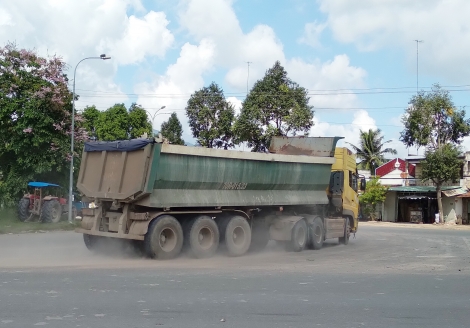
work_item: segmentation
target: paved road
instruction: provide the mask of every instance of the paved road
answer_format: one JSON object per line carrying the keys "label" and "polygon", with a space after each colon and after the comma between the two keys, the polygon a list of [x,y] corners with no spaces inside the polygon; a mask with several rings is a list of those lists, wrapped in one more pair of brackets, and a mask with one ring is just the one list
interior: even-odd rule
{"label": "paved road", "polygon": [[184,255],[174,261],[155,261],[141,259],[131,255],[121,256],[114,254],[100,255],[89,253],[82,244],[81,236],[71,232],[0,236],[0,327],[255,327],[468,327],[470,316],[470,231],[400,228],[377,226],[364,226],[347,247],[330,241],[321,251],[305,251],[301,253],[286,253],[275,244],[269,246],[266,251],[237,258],[228,258],[222,253],[211,259],[203,260],[191,259]]}

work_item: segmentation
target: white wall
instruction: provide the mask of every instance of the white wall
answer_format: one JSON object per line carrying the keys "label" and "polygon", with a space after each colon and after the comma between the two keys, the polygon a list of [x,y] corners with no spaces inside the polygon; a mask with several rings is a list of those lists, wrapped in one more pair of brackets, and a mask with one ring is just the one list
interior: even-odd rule
{"label": "white wall", "polygon": [[391,222],[395,222],[396,200],[397,202],[397,192],[388,191],[386,195],[386,197],[383,208],[383,215],[382,220],[385,221]]}
{"label": "white wall", "polygon": [[451,210],[452,210],[453,208],[456,213],[456,215],[462,215],[462,200],[457,198],[458,197],[447,197],[443,195],[442,199],[443,211],[444,217],[448,216]]}

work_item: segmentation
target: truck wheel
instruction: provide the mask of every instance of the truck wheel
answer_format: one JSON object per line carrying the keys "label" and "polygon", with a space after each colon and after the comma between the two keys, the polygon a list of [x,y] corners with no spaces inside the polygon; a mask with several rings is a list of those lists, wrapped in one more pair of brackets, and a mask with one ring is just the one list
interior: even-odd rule
{"label": "truck wheel", "polygon": [[309,229],[309,248],[316,250],[317,250],[321,249],[324,241],[324,231],[323,222],[320,217],[316,217],[313,221],[313,222]]}
{"label": "truck wheel", "polygon": [[50,200],[43,203],[43,207],[41,213],[41,221],[45,223],[57,223],[61,220],[62,214],[62,206],[58,200],[54,199]]}
{"label": "truck wheel", "polygon": [[228,252],[230,256],[240,256],[246,253],[250,247],[251,241],[251,230],[250,226],[248,222],[244,217],[238,216],[233,216],[229,220],[225,230],[225,241]]}
{"label": "truck wheel", "polygon": [[269,229],[264,220],[257,220],[255,219],[252,224],[251,241],[250,247],[249,250],[254,252],[263,250],[267,245],[270,239],[269,230]]}
{"label": "truck wheel", "polygon": [[307,243],[308,239],[308,227],[305,220],[302,219],[297,222],[292,229],[291,234],[291,240],[286,243],[286,249],[289,251],[298,252],[302,251],[305,247]]}
{"label": "truck wheel", "polygon": [[152,258],[163,259],[172,259],[180,254],[183,244],[183,231],[181,225],[174,217],[168,215],[164,215],[155,219],[150,223],[147,234],[146,233],[144,241],[145,247],[145,251],[148,256]]}
{"label": "truck wheel", "polygon": [[99,241],[100,236],[91,235],[87,234],[83,234],[83,237],[84,243],[88,250],[92,251],[96,251]]}
{"label": "truck wheel", "polygon": [[207,258],[213,256],[217,251],[219,244],[219,230],[215,221],[210,216],[203,215],[191,220],[187,225],[184,231],[186,240],[190,248],[190,253],[197,258]]}
{"label": "truck wheel", "polygon": [[350,225],[349,218],[346,218],[345,225],[344,233],[344,237],[339,237],[339,243],[346,245],[349,243],[350,233]]}
{"label": "truck wheel", "polygon": [[30,215],[29,211],[30,201],[28,198],[21,198],[18,204],[18,217],[21,222],[22,222],[26,221],[29,217]]}

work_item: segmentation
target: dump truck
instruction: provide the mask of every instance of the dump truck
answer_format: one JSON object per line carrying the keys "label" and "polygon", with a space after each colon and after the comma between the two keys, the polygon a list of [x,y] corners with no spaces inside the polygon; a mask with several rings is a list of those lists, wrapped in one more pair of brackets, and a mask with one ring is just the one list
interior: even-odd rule
{"label": "dump truck", "polygon": [[359,179],[354,154],[346,148],[337,148],[336,143],[343,137],[273,137],[268,153],[262,153],[192,147],[168,144],[161,138],[140,139],[106,142],[86,142],[83,150],[77,186],[92,206],[82,209],[81,226],[75,230],[83,235],[85,245],[92,250],[103,239],[128,240],[151,258],[168,259],[177,257],[185,246],[195,258],[206,258],[214,255],[220,244],[224,244],[229,256],[241,256],[249,250],[261,250],[271,240],[284,244],[287,250],[297,252],[307,248],[320,249],[326,239],[338,238],[340,243],[347,245],[351,234],[358,230],[358,184],[363,187],[364,181]]}

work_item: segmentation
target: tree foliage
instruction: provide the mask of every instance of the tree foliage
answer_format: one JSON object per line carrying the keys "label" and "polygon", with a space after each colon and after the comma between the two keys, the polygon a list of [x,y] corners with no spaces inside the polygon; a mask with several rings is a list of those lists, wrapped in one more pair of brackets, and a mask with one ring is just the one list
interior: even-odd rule
{"label": "tree foliage", "polygon": [[424,181],[431,181],[437,185],[441,185],[445,182],[450,181],[455,182],[460,179],[460,172],[464,161],[460,158],[461,152],[458,147],[450,143],[448,143],[435,150],[431,149],[425,152],[425,159],[421,162],[422,168],[421,179]]}
{"label": "tree foliage", "polygon": [[449,92],[443,89],[436,83],[432,88],[431,92],[427,93],[423,91],[412,97],[410,101],[410,105],[403,116],[402,121],[405,127],[401,134],[400,140],[408,147],[413,146],[437,149],[442,145],[448,143],[461,144],[462,138],[470,134],[470,119],[465,119],[465,111],[456,109],[453,103]]}
{"label": "tree foliage", "polygon": [[87,130],[89,134],[95,137],[99,140],[105,141],[124,140],[132,138],[138,138],[147,133],[150,137],[152,134],[152,126],[148,118],[147,111],[133,102],[128,111],[124,104],[116,104],[105,111],[101,112],[94,106],[86,107],[83,112],[84,121],[83,125]]}
{"label": "tree foliage", "polygon": [[387,190],[388,188],[380,184],[379,177],[374,177],[367,182],[365,191],[359,198],[360,202],[363,207],[363,211],[366,215],[370,217],[375,218],[375,213],[377,204],[379,204],[385,201]]}
{"label": "tree foliage", "polygon": [[129,118],[127,110],[124,104],[116,104],[100,114],[98,118],[97,127],[96,131],[99,140],[107,141],[120,140],[124,140],[129,138]]}
{"label": "tree foliage", "polygon": [[[66,184],[70,162],[70,138],[72,103],[72,94],[68,88],[68,79],[65,73],[66,64],[60,57],[54,56],[47,58],[40,57],[34,51],[23,49],[18,49],[15,44],[8,44],[4,47],[0,47],[0,168],[1,175],[0,182],[0,198],[3,203],[14,203],[25,189],[28,181],[43,179],[53,182]],[[80,124],[82,120],[81,116],[77,115],[76,120],[74,156],[78,156],[87,134]],[[78,166],[80,161],[74,161]]]}
{"label": "tree foliage", "polygon": [[187,103],[186,110],[186,114],[189,119],[189,125],[192,131],[193,136],[201,146],[211,148],[222,148],[227,149],[233,147],[232,134],[232,126],[235,115],[234,107],[226,100],[222,89],[214,82],[207,86],[193,93]]}
{"label": "tree foliage", "polygon": [[129,107],[129,130],[130,138],[138,138],[147,133],[148,137],[152,135],[152,125],[149,120],[146,110],[141,106],[134,103]]}
{"label": "tree foliage", "polygon": [[307,136],[310,129],[313,125],[313,107],[309,105],[308,91],[294,82],[288,77],[284,67],[283,68],[278,60],[272,68],[268,69],[263,79],[257,81],[243,103],[241,113],[234,125],[234,132],[236,136],[236,143],[246,142],[253,151],[259,151],[263,152],[268,150],[271,138],[274,136],[282,136],[302,134]]}
{"label": "tree foliage", "polygon": [[348,143],[353,149],[356,153],[357,158],[360,159],[359,165],[366,169],[370,170],[371,175],[375,175],[375,170],[386,161],[385,154],[390,154],[394,155],[397,154],[397,150],[390,148],[385,148],[384,150],[384,145],[391,142],[391,140],[383,141],[384,137],[381,134],[381,130],[379,129],[374,130],[370,129],[368,131],[364,131],[360,130],[360,135],[359,146]]}
{"label": "tree foliage", "polygon": [[183,139],[182,138],[182,126],[178,118],[176,113],[172,113],[168,121],[162,123],[161,127],[160,132],[164,138],[168,140],[170,144],[183,145],[185,144]]}
{"label": "tree foliage", "polygon": [[86,106],[82,113],[83,121],[83,127],[88,131],[89,135],[92,139],[97,137],[96,136],[96,129],[98,125],[98,120],[101,113],[94,105],[92,106]]}

